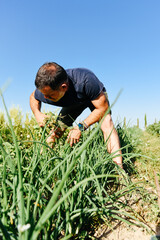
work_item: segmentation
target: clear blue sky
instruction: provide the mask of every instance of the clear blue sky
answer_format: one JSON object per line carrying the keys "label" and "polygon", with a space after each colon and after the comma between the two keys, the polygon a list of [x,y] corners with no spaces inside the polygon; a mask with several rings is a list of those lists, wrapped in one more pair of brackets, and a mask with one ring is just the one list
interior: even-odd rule
{"label": "clear blue sky", "polygon": [[[14,105],[20,107],[24,113],[31,111],[29,105],[29,97],[34,89],[34,81],[37,70],[44,62],[51,61],[55,61],[65,68],[84,67],[91,69],[104,84],[107,89],[111,104],[112,103],[120,89],[124,89],[113,109],[113,117],[115,122],[117,118],[121,120],[125,117],[132,124],[136,124],[136,119],[139,118],[143,128],[144,123],[144,115],[147,114],[148,122],[153,123],[155,119],[160,120],[160,11],[160,0],[65,0],[36,0],[32,1],[6,0],[0,0],[0,86],[1,88],[8,78],[12,79],[11,83],[4,93],[5,100],[8,108]],[[1,99],[0,101],[0,109],[3,109]]]}

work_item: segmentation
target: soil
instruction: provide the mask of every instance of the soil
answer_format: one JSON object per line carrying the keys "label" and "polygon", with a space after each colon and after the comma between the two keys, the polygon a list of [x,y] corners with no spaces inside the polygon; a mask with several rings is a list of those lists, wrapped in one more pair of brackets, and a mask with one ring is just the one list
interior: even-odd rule
{"label": "soil", "polygon": [[[152,240],[150,239],[154,236],[159,236],[160,238],[160,231],[158,231],[155,229],[153,229],[157,232],[155,234],[153,233],[147,233],[144,229],[134,226],[130,227],[123,224],[119,226],[118,226],[114,229],[113,230],[105,231],[101,237],[98,239],[103,240]],[[159,237],[158,239],[160,239]]]}
{"label": "soil", "polygon": [[[112,230],[107,228],[106,227],[105,225],[100,227],[95,234],[96,239],[101,240],[151,240],[160,240],[160,225],[156,226],[156,228],[154,224],[152,224],[149,226],[153,229],[149,232],[144,229],[134,225],[135,226],[129,226],[123,223],[117,223],[113,228]],[[158,237],[155,239],[153,237]]]}

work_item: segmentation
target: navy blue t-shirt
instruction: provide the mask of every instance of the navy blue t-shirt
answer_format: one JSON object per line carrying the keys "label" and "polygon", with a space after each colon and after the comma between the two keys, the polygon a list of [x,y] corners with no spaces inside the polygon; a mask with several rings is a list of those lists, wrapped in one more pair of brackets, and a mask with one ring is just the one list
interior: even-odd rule
{"label": "navy blue t-shirt", "polygon": [[76,68],[72,69],[67,69],[66,72],[68,76],[69,86],[69,88],[63,97],[57,102],[53,102],[52,100],[46,99],[42,93],[37,89],[36,88],[35,95],[35,99],[36,99],[42,102],[53,105],[62,107],[66,107],[82,103],[90,102],[98,97],[102,91],[106,91],[104,87],[104,86],[95,75],[94,73],[87,69],[83,68]]}

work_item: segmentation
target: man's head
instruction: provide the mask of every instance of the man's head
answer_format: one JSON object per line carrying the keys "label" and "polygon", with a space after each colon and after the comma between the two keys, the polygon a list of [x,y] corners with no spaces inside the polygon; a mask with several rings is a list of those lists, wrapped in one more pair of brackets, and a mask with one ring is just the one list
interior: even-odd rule
{"label": "man's head", "polygon": [[35,83],[36,87],[44,94],[44,97],[56,102],[60,100],[68,89],[68,85],[67,74],[65,70],[61,66],[54,62],[50,62],[42,65],[39,69],[36,76]]}
{"label": "man's head", "polygon": [[35,83],[36,86],[39,90],[45,87],[45,86],[49,86],[52,88],[50,89],[56,90],[59,88],[62,83],[67,82],[67,74],[63,67],[54,62],[49,62],[44,64],[39,68],[39,69],[36,76]]}

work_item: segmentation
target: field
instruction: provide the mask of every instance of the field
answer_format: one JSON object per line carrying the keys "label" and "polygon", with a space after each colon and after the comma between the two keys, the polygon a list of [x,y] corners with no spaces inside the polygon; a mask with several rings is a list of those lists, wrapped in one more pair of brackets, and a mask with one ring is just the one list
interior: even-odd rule
{"label": "field", "polygon": [[139,229],[148,236],[153,236],[158,234],[160,207],[159,187],[160,177],[160,123],[155,123],[147,127],[143,130],[135,126],[130,127],[123,123],[116,126],[120,137],[123,156],[124,170],[115,165],[112,160],[112,156],[107,153],[100,127],[97,123],[92,130],[85,131],[79,143],[75,146],[71,148],[66,141],[67,133],[51,147],[46,144],[46,139],[48,135],[55,118],[54,114],[50,116],[44,128],[40,128],[33,117],[23,116],[23,113],[18,109],[12,109],[8,112],[6,107],[6,114],[0,111],[0,223],[0,239],[20,239],[24,240],[47,239],[109,239],[110,234],[116,232],[116,229],[123,226],[128,232],[132,229]]}

